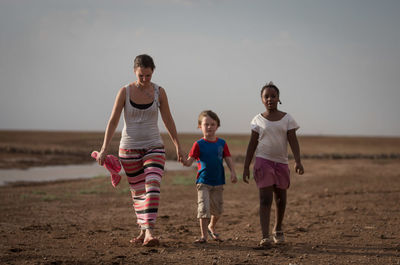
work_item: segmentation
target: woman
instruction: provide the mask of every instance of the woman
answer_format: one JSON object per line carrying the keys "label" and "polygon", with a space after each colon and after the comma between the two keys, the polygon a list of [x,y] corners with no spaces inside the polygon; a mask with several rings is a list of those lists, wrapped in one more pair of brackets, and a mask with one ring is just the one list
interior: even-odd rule
{"label": "woman", "polygon": [[159,202],[160,184],[165,162],[165,152],[158,127],[158,110],[160,110],[161,116],[167,130],[176,148],[177,157],[178,161],[182,161],[182,154],[174,121],[170,111],[167,96],[164,89],[151,81],[155,67],[153,59],[148,55],[144,54],[136,57],[134,61],[134,70],[137,80],[130,84],[121,88],[116,98],[112,112],[105,133],[103,145],[97,159],[98,163],[103,165],[106,157],[108,148],[119,121],[122,110],[124,110],[124,125],[120,142],[119,157],[128,179],[138,223],[141,229],[139,235],[131,240],[132,243],[140,243],[144,246],[154,246],[160,243],[153,235],[152,230],[155,224]]}

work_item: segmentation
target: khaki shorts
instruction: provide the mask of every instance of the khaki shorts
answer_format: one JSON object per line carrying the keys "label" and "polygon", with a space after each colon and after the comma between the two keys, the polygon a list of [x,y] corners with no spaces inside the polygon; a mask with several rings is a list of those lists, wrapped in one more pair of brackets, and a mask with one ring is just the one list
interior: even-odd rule
{"label": "khaki shorts", "polygon": [[221,215],[223,211],[223,185],[213,186],[205,184],[199,183],[201,184],[197,184],[198,198],[198,211],[197,218],[211,218],[211,215],[217,216],[217,217]]}

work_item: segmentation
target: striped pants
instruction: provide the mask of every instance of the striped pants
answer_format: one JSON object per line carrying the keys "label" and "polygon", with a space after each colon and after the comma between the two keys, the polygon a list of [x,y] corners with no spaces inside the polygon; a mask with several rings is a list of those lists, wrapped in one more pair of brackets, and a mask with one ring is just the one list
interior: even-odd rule
{"label": "striped pants", "polygon": [[119,158],[127,177],[129,183],[133,201],[133,205],[136,215],[138,223],[142,230],[154,228],[159,204],[161,179],[164,172],[165,158],[165,150],[162,148],[140,149],[123,149],[119,148]]}

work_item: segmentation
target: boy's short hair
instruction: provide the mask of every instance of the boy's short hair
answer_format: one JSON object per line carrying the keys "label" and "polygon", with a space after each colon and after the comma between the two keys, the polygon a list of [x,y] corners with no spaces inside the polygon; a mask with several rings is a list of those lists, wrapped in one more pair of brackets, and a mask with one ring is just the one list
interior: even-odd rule
{"label": "boy's short hair", "polygon": [[198,120],[198,126],[200,126],[203,118],[204,117],[208,116],[217,122],[217,126],[220,127],[220,120],[217,114],[214,112],[210,110],[206,110],[202,111],[199,115]]}

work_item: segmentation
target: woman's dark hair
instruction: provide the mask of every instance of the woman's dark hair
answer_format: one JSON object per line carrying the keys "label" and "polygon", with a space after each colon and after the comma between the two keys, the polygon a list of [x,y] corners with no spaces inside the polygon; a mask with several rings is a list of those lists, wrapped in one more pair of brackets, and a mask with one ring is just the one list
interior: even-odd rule
{"label": "woman's dark hair", "polygon": [[199,115],[198,120],[198,126],[200,126],[202,122],[203,117],[209,116],[211,118],[217,122],[217,127],[220,127],[220,120],[217,114],[214,112],[210,110],[206,110],[202,111]]}
{"label": "woman's dark hair", "polygon": [[153,72],[155,68],[155,66],[154,62],[152,58],[152,57],[146,54],[141,54],[143,55],[137,55],[134,61],[134,69],[139,68],[137,67],[147,68],[151,68]]}
{"label": "woman's dark hair", "polygon": [[[265,90],[268,88],[272,88],[275,89],[276,93],[277,91],[278,97],[280,96],[280,92],[277,86],[271,81],[270,82],[263,86],[261,90],[261,98],[264,91]],[[280,100],[279,99],[279,103],[282,104]]]}

